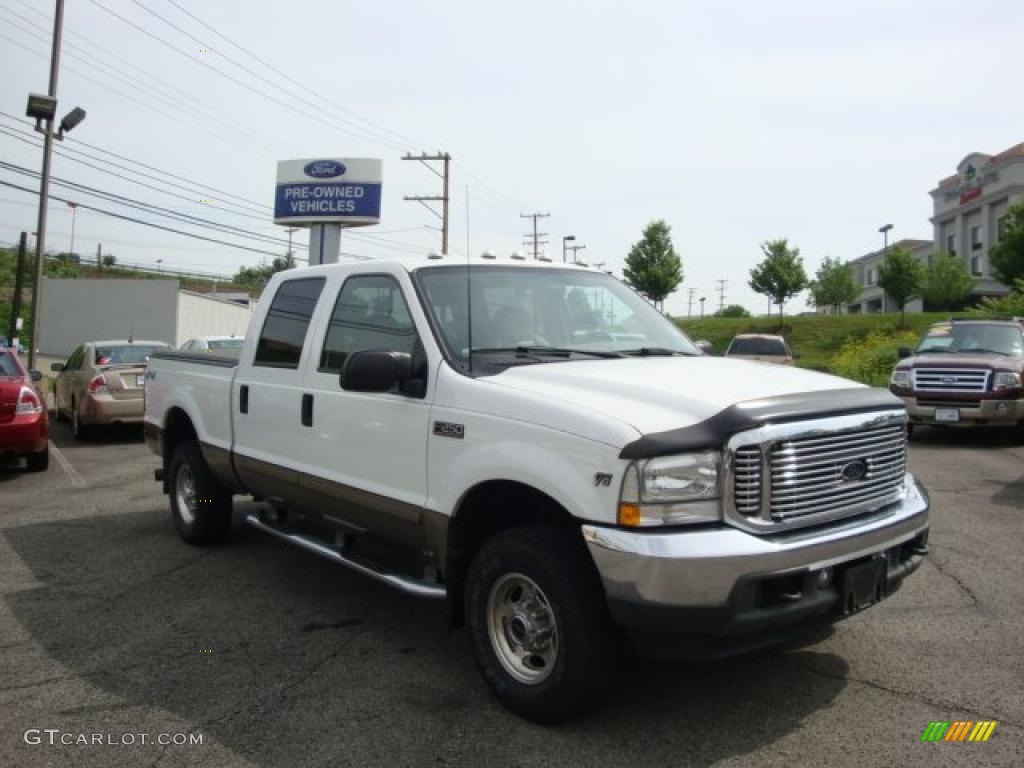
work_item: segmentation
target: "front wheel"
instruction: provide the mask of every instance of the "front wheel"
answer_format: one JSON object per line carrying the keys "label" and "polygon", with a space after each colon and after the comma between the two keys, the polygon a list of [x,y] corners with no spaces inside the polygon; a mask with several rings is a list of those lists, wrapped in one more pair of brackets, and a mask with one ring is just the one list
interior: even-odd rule
{"label": "front wheel", "polygon": [[174,524],[180,535],[189,544],[204,546],[220,543],[225,539],[230,529],[232,510],[232,494],[218,483],[207,466],[197,442],[191,441],[179,444],[175,450],[168,469],[170,506]]}
{"label": "front wheel", "polygon": [[465,594],[465,614],[477,664],[495,695],[507,708],[528,719],[551,725],[571,719],[598,704],[607,690],[619,635],[608,613],[601,585],[580,537],[573,532],[540,525],[509,530],[484,543],[468,570]]}

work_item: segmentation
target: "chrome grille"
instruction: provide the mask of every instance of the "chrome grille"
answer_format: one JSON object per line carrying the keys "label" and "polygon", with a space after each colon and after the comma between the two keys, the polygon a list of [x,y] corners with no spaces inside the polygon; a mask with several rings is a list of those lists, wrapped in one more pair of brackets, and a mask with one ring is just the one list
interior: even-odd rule
{"label": "chrome grille", "polygon": [[915,391],[973,392],[986,392],[990,371],[983,369],[957,369],[915,368],[913,372]]}
{"label": "chrome grille", "polygon": [[748,446],[738,449],[735,453],[733,459],[733,485],[736,510],[743,515],[755,515],[760,512],[761,504],[762,453],[758,446]]}
{"label": "chrome grille", "polygon": [[876,509],[894,500],[903,492],[907,457],[906,412],[894,410],[885,412],[826,418],[809,422],[771,425],[735,436],[729,441],[728,484],[726,512],[738,526],[764,532],[840,519]]}

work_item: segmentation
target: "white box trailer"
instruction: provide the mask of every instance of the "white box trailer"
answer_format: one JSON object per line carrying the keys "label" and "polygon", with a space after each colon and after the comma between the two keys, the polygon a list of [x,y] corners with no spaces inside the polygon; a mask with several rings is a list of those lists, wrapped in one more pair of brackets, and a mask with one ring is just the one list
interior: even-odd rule
{"label": "white box trailer", "polygon": [[171,279],[45,279],[41,287],[42,328],[37,350],[39,354],[56,357],[66,357],[82,342],[99,339],[132,338],[163,341],[176,347],[196,336],[232,335],[245,336],[252,314],[252,306],[181,289],[179,280]]}

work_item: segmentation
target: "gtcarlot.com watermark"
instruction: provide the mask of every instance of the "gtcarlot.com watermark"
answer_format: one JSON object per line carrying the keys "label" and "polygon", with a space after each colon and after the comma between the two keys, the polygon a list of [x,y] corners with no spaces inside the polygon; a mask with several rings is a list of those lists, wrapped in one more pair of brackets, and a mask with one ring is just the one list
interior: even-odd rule
{"label": "gtcarlot.com watermark", "polygon": [[41,745],[60,746],[126,746],[155,744],[161,746],[195,746],[203,744],[203,734],[199,733],[119,733],[75,732],[52,728],[36,729],[25,730],[23,737],[24,743],[33,746]]}

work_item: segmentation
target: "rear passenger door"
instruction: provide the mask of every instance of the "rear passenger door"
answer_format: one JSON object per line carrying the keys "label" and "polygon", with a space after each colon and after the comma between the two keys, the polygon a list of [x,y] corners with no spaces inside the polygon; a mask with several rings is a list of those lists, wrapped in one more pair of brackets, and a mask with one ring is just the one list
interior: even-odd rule
{"label": "rear passenger door", "polygon": [[[386,536],[390,540],[418,548],[423,533],[421,519],[427,493],[426,450],[430,409],[428,394],[433,388],[428,380],[429,362],[399,278],[391,274],[350,274],[331,298],[330,317],[313,339],[320,358],[308,366],[307,394],[311,402],[308,424],[304,429],[301,454],[308,473],[299,477],[305,503],[331,522],[342,522]],[[358,350],[400,351],[413,356],[415,374],[422,385],[414,394],[349,392],[340,388],[339,375],[347,357]]]}
{"label": "rear passenger door", "polygon": [[316,350],[307,350],[305,344],[316,306],[325,285],[325,277],[302,277],[283,281],[279,284],[259,332],[256,345],[243,356],[234,382],[231,401],[237,472],[247,488],[265,497],[290,503],[297,490],[300,466],[299,443],[302,428],[300,422],[302,403],[302,365],[307,354],[316,354]]}

